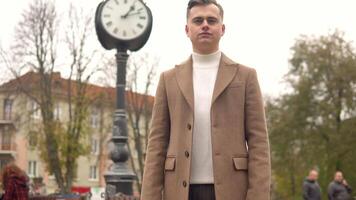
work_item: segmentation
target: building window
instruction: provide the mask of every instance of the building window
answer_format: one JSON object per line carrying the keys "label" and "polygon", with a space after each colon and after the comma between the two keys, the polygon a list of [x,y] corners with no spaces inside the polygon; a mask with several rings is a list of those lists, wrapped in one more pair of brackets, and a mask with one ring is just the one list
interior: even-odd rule
{"label": "building window", "polygon": [[99,127],[99,110],[97,108],[93,108],[91,113],[90,122],[91,127],[95,128]]}
{"label": "building window", "polygon": [[92,138],[91,141],[91,153],[97,155],[99,152],[99,143],[98,139]]}
{"label": "building window", "polygon": [[37,146],[38,137],[38,133],[35,131],[29,131],[28,138],[28,140],[29,146],[33,148]]}
{"label": "building window", "polygon": [[1,135],[1,150],[12,150],[11,147],[11,133],[7,130],[3,129],[3,133]]}
{"label": "building window", "polygon": [[4,166],[5,167],[10,161],[11,160],[5,159],[0,159],[0,168],[1,172]]}
{"label": "building window", "polygon": [[97,166],[95,165],[91,166],[90,167],[90,174],[89,179],[93,180],[97,180],[98,176],[97,178]]}
{"label": "building window", "polygon": [[56,120],[60,120],[61,113],[61,109],[59,103],[57,103],[56,105],[55,103],[54,111],[53,115],[54,113],[54,119]]}
{"label": "building window", "polygon": [[30,110],[31,118],[34,119],[39,119],[41,114],[40,113],[40,108],[38,104],[34,101],[31,101],[31,105]]}
{"label": "building window", "polygon": [[37,177],[37,161],[29,161],[28,164],[28,173],[29,177]]}
{"label": "building window", "polygon": [[12,110],[13,100],[7,98],[5,99],[4,100],[4,108],[3,112],[4,112],[3,114],[4,120],[11,120],[11,116]]}

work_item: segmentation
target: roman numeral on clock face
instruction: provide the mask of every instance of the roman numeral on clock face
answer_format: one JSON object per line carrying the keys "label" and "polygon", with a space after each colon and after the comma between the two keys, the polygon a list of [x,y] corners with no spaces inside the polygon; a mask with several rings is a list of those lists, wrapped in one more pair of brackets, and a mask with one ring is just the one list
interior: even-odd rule
{"label": "roman numeral on clock face", "polygon": [[137,27],[139,27],[141,30],[143,27],[143,25],[139,23],[138,22]]}
{"label": "roman numeral on clock face", "polygon": [[112,24],[112,21],[110,21],[105,24],[109,27],[112,26],[113,22]]}

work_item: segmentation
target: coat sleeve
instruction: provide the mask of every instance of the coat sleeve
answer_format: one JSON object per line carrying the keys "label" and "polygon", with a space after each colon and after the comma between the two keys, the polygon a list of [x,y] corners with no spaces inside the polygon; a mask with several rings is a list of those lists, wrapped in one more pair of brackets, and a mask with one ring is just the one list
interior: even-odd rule
{"label": "coat sleeve", "polygon": [[345,186],[348,193],[351,194],[352,194],[352,188],[348,185]]}
{"label": "coat sleeve", "polygon": [[141,194],[141,200],[161,200],[162,196],[164,177],[164,167],[169,139],[170,129],[170,121],[166,90],[165,85],[164,77],[164,73],[161,73],[155,97],[151,122],[151,126],[148,140],[148,144],[146,153],[146,157],[144,170],[143,179]]}
{"label": "coat sleeve", "polygon": [[334,189],[333,184],[330,184],[328,188],[328,199],[331,200],[335,200],[334,196],[335,190],[334,192],[335,188]]}
{"label": "coat sleeve", "polygon": [[264,107],[261,93],[257,77],[257,72],[253,69],[251,69],[248,75],[246,86],[245,115],[245,131],[248,148],[248,188],[246,200],[269,200],[270,198],[271,167],[270,158],[269,142],[266,124]]}
{"label": "coat sleeve", "polygon": [[305,200],[309,200],[310,199],[309,194],[309,185],[307,183],[303,183],[303,199]]}

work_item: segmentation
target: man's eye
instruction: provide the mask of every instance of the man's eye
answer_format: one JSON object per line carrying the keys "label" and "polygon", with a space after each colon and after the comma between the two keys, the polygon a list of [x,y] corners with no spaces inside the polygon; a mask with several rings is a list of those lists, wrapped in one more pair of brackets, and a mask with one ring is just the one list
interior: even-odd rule
{"label": "man's eye", "polygon": [[193,19],[193,23],[196,24],[202,24],[204,20],[205,19],[199,18],[195,18],[197,19]]}
{"label": "man's eye", "polygon": [[218,20],[214,18],[208,18],[207,20],[208,24],[212,25],[218,23]]}

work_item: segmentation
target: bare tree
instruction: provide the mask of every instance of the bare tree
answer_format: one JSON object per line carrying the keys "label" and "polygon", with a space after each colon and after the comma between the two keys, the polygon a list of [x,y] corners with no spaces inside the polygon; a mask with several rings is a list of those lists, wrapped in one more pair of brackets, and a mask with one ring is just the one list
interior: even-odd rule
{"label": "bare tree", "polygon": [[[53,74],[56,62],[56,49],[57,41],[56,32],[58,27],[57,18],[57,13],[53,2],[36,0],[29,5],[29,9],[24,11],[22,18],[16,29],[15,40],[13,47],[13,56],[12,60],[16,63],[16,67],[10,69],[15,75],[19,81],[19,89],[31,99],[38,104],[41,112],[42,120],[43,146],[47,153],[42,154],[44,160],[46,161],[48,170],[54,174],[57,183],[63,193],[65,186],[61,166],[58,141],[56,135],[58,132],[58,125],[54,119],[54,112],[53,114],[54,103],[52,86]],[[27,87],[21,83],[20,75],[22,70],[27,70],[30,69],[39,74],[39,80],[37,84],[31,87]]]}
{"label": "bare tree", "polygon": [[[77,142],[86,138],[90,133],[87,126],[87,117],[89,105],[95,100],[95,96],[88,96],[87,91],[89,86],[88,81],[99,66],[93,66],[93,59],[98,52],[89,48],[87,42],[93,29],[92,24],[93,24],[91,15],[84,15],[83,11],[80,11],[73,6],[70,7],[68,14],[69,23],[62,26],[66,32],[65,34],[59,34],[59,20],[54,2],[45,0],[34,0],[24,12],[23,17],[16,29],[15,41],[12,47],[13,51],[11,61],[7,65],[18,81],[17,88],[29,98],[38,104],[41,115],[41,136],[39,140],[39,149],[41,157],[45,162],[48,172],[54,175],[61,193],[67,193],[71,192],[72,183],[76,175],[77,159],[78,157],[89,153],[87,143]],[[68,55],[64,61],[64,65],[70,67],[70,74],[67,81],[58,85],[58,80],[55,71],[59,59],[57,55],[57,50],[65,47],[69,50]],[[54,108],[57,101],[64,99],[68,106],[68,119],[63,123],[54,118]],[[31,70],[40,78],[30,85],[23,83],[20,76],[24,70]],[[64,39],[59,37],[65,35]],[[6,56],[2,56],[3,60]]]}
{"label": "bare tree", "polygon": [[71,60],[70,69],[70,74],[68,79],[67,90],[68,116],[68,120],[66,124],[65,145],[61,154],[65,155],[64,160],[65,172],[64,176],[65,184],[65,191],[68,192],[71,190],[72,184],[76,174],[76,161],[78,157],[87,153],[78,143],[79,140],[86,137],[89,133],[86,126],[86,122],[88,114],[88,110],[89,106],[95,99],[88,97],[87,92],[89,84],[88,84],[91,77],[98,67],[98,66],[93,69],[89,69],[92,60],[97,52],[96,50],[90,50],[90,52],[86,52],[88,39],[93,29],[92,14],[87,14],[71,5],[68,14],[68,18],[70,19],[67,31],[65,42],[67,44],[69,51]]}

